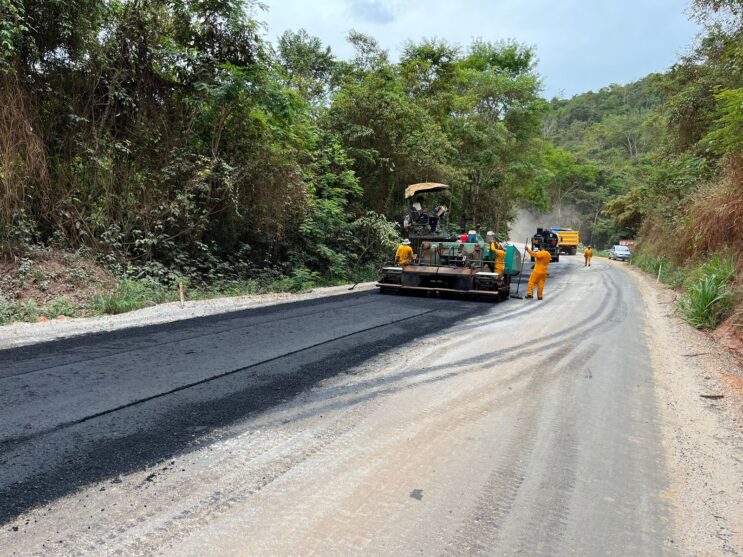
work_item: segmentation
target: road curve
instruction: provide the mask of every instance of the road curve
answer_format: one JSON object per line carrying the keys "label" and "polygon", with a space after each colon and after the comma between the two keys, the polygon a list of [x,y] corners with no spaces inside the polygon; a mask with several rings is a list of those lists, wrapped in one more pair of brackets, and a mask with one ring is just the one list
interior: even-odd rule
{"label": "road curve", "polygon": [[552,265],[544,302],[512,299],[500,305],[462,300],[361,293],[0,351],[0,537],[1,554],[306,554],[487,555],[517,552],[528,554],[676,554],[674,515],[668,503],[668,481],[640,296],[630,278],[615,266],[598,261],[588,268],[569,256]]}

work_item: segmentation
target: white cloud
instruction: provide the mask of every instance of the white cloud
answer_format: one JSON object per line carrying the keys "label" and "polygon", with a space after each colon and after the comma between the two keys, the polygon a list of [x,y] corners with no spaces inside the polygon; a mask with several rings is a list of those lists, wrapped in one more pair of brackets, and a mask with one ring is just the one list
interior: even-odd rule
{"label": "white cloud", "polygon": [[380,24],[384,24],[392,22],[395,18],[400,6],[399,2],[387,0],[349,0],[348,3],[351,14],[363,20],[373,23]]}

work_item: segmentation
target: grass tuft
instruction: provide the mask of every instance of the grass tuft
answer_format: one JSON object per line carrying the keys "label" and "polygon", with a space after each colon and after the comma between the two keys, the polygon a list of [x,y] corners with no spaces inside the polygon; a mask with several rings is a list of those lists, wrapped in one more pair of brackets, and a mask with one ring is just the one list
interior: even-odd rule
{"label": "grass tuft", "polygon": [[731,257],[716,256],[692,272],[686,294],[680,299],[680,307],[685,320],[693,326],[702,329],[710,329],[716,327],[732,309],[735,297],[732,288],[732,282],[735,277],[735,267]]}
{"label": "grass tuft", "polygon": [[72,305],[68,299],[64,297],[60,297],[52,300],[49,304],[45,306],[41,312],[42,314],[51,319],[61,316],[72,317],[76,315],[78,308]]}
{"label": "grass tuft", "polygon": [[123,279],[111,293],[98,295],[93,300],[93,307],[97,312],[107,314],[119,314],[147,307],[168,301],[173,298],[164,288],[147,280]]}

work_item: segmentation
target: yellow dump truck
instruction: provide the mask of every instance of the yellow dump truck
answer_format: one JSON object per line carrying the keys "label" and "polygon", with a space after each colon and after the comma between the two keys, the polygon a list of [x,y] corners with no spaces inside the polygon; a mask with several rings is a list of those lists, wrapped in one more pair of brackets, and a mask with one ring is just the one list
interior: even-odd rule
{"label": "yellow dump truck", "polygon": [[559,240],[558,241],[559,253],[570,255],[576,255],[579,242],[579,231],[567,228],[552,228],[551,231],[558,235]]}

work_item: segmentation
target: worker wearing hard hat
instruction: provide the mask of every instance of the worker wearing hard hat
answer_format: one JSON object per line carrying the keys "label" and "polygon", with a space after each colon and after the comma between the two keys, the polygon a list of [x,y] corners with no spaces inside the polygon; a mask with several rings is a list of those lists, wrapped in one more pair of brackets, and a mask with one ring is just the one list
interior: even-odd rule
{"label": "worker wearing hard hat", "polygon": [[414,254],[412,249],[410,239],[404,239],[401,244],[397,249],[395,256],[395,263],[403,266],[412,263],[414,258]]}
{"label": "worker wearing hard hat", "polygon": [[584,258],[585,262],[584,266],[591,266],[591,261],[593,253],[592,250],[591,246],[587,246],[587,247],[584,252]]}
{"label": "worker wearing hard hat", "polygon": [[548,276],[548,268],[551,261],[551,254],[545,250],[533,251],[527,247],[526,250],[535,260],[535,265],[530,276],[528,284],[527,294],[526,298],[533,298],[533,292],[536,285],[537,288],[537,299],[542,301],[545,281]]}

